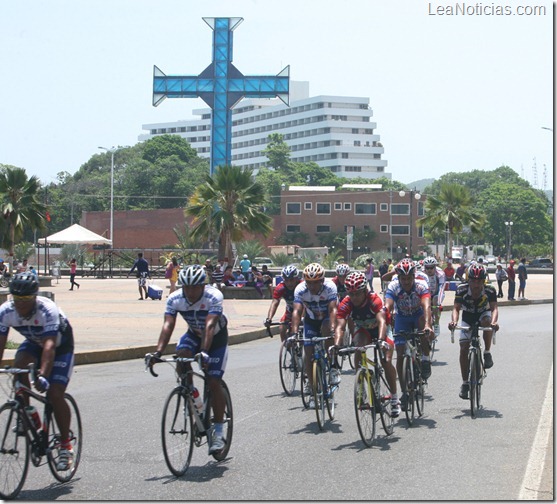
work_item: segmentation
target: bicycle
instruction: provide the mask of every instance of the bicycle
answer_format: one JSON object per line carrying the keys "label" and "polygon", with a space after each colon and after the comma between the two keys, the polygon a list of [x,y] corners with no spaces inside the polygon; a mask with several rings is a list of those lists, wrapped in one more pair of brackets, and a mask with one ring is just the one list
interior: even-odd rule
{"label": "bicycle", "polygon": [[[303,348],[300,340],[303,330],[301,327],[294,338],[289,338],[282,342],[279,354],[279,370],[282,387],[287,396],[291,396],[294,391],[298,377],[303,377]],[[272,322],[267,326],[267,332],[270,337],[274,337],[269,327],[279,325],[290,325],[286,322]],[[302,383],[303,386],[303,378]]]}
{"label": "bicycle", "polygon": [[469,327],[460,326],[456,325],[451,332],[451,343],[454,343],[454,333],[457,329],[466,331],[471,333],[468,355],[469,362],[468,377],[470,388],[469,394],[471,413],[471,418],[476,418],[476,413],[481,407],[481,389],[483,381],[487,374],[484,364],[480,334],[478,333],[485,331],[493,331],[492,341],[495,345],[496,339],[496,332],[493,328],[480,326],[478,321],[475,324]]}
{"label": "bicycle", "polygon": [[[347,321],[345,328],[342,345],[344,347],[350,347],[352,343],[352,335],[350,329],[349,324]],[[340,369],[342,369],[344,365],[344,362],[347,358],[351,369],[355,369],[355,363],[353,358],[353,354],[347,353],[349,354],[343,354],[340,364]]]}
{"label": "bicycle", "polygon": [[405,415],[409,426],[413,426],[416,410],[420,418],[424,414],[425,392],[427,381],[423,376],[421,370],[421,357],[422,355],[420,337],[429,333],[413,330],[415,331],[401,331],[394,336],[403,337],[406,341],[403,359],[402,375],[400,377],[402,392],[407,394],[407,403],[405,411]]}
{"label": "bicycle", "polygon": [[9,286],[10,278],[11,277],[9,273],[5,273],[4,272],[0,273],[0,287],[5,288],[6,288]]}
{"label": "bicycle", "polygon": [[431,305],[432,317],[432,322],[433,324],[435,337],[430,344],[430,359],[433,363],[433,357],[435,352],[435,348],[440,331],[440,319],[441,313],[443,309],[442,305]]}
{"label": "bicycle", "polygon": [[312,392],[314,399],[314,403],[318,425],[320,430],[324,430],[325,420],[325,409],[326,409],[330,420],[333,421],[335,412],[335,393],[339,386],[330,384],[331,362],[324,345],[325,340],[332,339],[332,335],[325,337],[315,337],[307,339],[305,338],[301,341],[311,341],[314,345],[314,350],[312,360],[312,373],[313,381]]}
{"label": "bicycle", "polygon": [[[82,447],[82,427],[80,413],[75,399],[66,392],[64,396],[71,413],[70,438],[73,448],[73,464],[66,470],[58,470],[57,467],[61,445],[60,431],[53,413],[53,408],[47,397],[32,390],[17,379],[10,376],[10,398],[0,408],[0,499],[13,499],[19,494],[25,482],[30,460],[35,467],[40,467],[44,456],[54,477],[61,483],[69,482],[75,474],[80,462]],[[44,408],[41,426],[37,429],[34,422],[25,411],[26,403],[25,396],[43,404]],[[31,363],[27,369],[8,367],[0,369],[0,374],[12,375],[29,374],[32,383],[36,377],[36,366]]]}
{"label": "bicycle", "polygon": [[[190,368],[181,373],[178,369],[177,363],[186,364],[197,362],[201,369],[201,353],[191,358],[173,356],[172,358],[159,358],[153,361],[149,353],[145,358],[145,364],[153,376],[159,376],[153,370],[154,365],[161,362],[172,365],[177,364],[174,368],[178,385],[171,391],[164,404],[161,426],[161,433],[163,453],[168,468],[176,476],[181,476],[185,474],[190,465],[194,446],[200,447],[205,443],[210,447],[212,439],[214,418],[211,414],[212,409],[209,405],[211,398],[208,382],[205,375]],[[233,430],[233,415],[232,404],[229,390],[225,382],[221,380],[225,400],[224,427],[223,435],[225,440],[224,449],[211,454],[216,461],[225,460],[231,445]],[[195,381],[200,381],[204,384],[197,389],[203,390],[203,406],[200,411],[196,408],[194,399]]]}
{"label": "bicycle", "polygon": [[[387,382],[383,366],[381,364],[381,358],[385,358],[380,343],[376,341],[364,346],[343,348],[339,350],[339,354],[353,355],[356,351],[361,353],[360,364],[356,374],[354,386],[354,407],[359,434],[363,442],[367,447],[371,447],[375,438],[377,414],[379,414],[386,435],[392,435],[394,428],[394,419],[392,415],[392,392]],[[367,355],[367,350],[371,348],[374,352],[374,356],[371,360]]]}

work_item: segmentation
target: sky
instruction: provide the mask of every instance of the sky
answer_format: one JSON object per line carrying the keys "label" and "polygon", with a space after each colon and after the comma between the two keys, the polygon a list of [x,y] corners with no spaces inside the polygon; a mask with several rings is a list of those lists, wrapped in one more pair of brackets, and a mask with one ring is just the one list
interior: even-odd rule
{"label": "sky", "polygon": [[[553,187],[553,131],[554,110],[553,93],[553,2],[540,0],[465,2],[406,0],[160,0],[20,0],[2,3],[0,10],[0,91],[0,163],[24,168],[29,176],[35,175],[45,184],[56,181],[58,172],[74,173],[102,147],[136,145],[144,124],[190,119],[193,110],[206,107],[200,99],[165,100],[157,107],[152,106],[153,65],[168,75],[197,75],[211,63],[212,32],[202,17],[241,17],[245,20],[234,30],[234,65],[245,75],[275,75],[289,64],[291,80],[310,82],[310,96],[325,95],[369,97],[391,178],[406,183],[426,178],[437,178],[446,173],[493,169],[507,164],[537,188],[549,188]],[[510,15],[494,15],[498,8],[510,10]],[[518,15],[531,12],[541,6],[539,15]]]}

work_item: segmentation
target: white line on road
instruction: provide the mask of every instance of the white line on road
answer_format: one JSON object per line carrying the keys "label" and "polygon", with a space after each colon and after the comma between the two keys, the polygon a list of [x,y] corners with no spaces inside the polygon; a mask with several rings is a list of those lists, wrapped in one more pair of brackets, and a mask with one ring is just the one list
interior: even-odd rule
{"label": "white line on road", "polygon": [[553,417],[553,365],[552,365],[547,386],[537,430],[531,450],[524,478],[522,482],[520,493],[518,497],[519,500],[545,500],[544,496],[540,495],[540,490],[550,435],[552,427]]}

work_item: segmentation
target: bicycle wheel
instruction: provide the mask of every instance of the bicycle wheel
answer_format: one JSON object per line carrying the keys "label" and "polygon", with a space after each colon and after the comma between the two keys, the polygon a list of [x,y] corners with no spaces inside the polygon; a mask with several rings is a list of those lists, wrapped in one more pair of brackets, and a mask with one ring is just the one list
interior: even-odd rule
{"label": "bicycle wheel", "polygon": [[409,426],[413,425],[415,414],[415,386],[413,374],[412,363],[412,358],[408,356],[405,356],[403,362],[403,375],[404,381],[407,397],[407,401],[405,414]]}
{"label": "bicycle wheel", "polygon": [[380,380],[376,389],[377,396],[380,398],[381,403],[380,416],[384,431],[388,435],[393,434],[394,424],[394,420],[392,416],[392,405],[391,401],[392,395],[390,390],[387,385],[382,375],[382,383]]}
{"label": "bicycle wheel", "polygon": [[[343,346],[347,347],[351,345],[351,337],[350,330],[347,323],[345,330],[345,331],[343,339]],[[344,355],[342,359],[343,364],[345,359],[348,359],[349,363],[351,369],[355,369],[354,360],[354,355],[353,353],[349,353],[345,355]]]}
{"label": "bicycle wheel", "polygon": [[354,405],[357,424],[359,433],[362,440],[366,446],[371,447],[376,434],[376,415],[375,402],[373,402],[373,391],[369,377],[369,372],[364,369],[359,369],[356,375],[356,379],[354,385]]}
{"label": "bicycle wheel", "polygon": [[[223,433],[225,444],[224,448],[218,452],[212,454],[213,458],[220,461],[225,459],[229,451],[231,444],[233,432],[233,413],[231,397],[229,390],[223,379],[221,382],[225,399],[225,404]],[[211,419],[211,424],[214,424],[214,418]]]}
{"label": "bicycle wheel", "polygon": [[192,414],[188,406],[187,401],[183,387],[176,387],[167,398],[164,406],[161,427],[162,447],[165,460],[170,471],[176,476],[182,476],[187,470],[190,465],[194,443]]}
{"label": "bicycle wheel", "polygon": [[424,414],[425,398],[425,382],[422,376],[418,365],[414,365],[414,382],[416,386],[415,391],[415,396],[417,413],[420,418]]}
{"label": "bicycle wheel", "polygon": [[22,434],[18,434],[18,426],[22,422],[18,422],[19,414],[18,410],[13,408],[10,404],[4,404],[0,409],[0,433],[1,437],[0,452],[0,498],[5,499],[12,499],[17,496],[24,484],[29,466],[30,452],[28,435]]}
{"label": "bicycle wheel", "polygon": [[325,400],[323,386],[323,374],[324,370],[320,361],[313,361],[313,393],[316,413],[318,425],[320,430],[324,430],[325,416]]}
{"label": "bicycle wheel", "polygon": [[82,446],[82,426],[80,414],[76,401],[70,394],[66,393],[64,397],[68,405],[70,412],[70,425],[69,438],[72,445],[73,453],[73,462],[68,470],[58,470],[57,467],[61,445],[61,437],[59,428],[52,410],[48,413],[49,419],[47,459],[49,467],[54,477],[61,482],[66,482],[72,479],[79,465],[81,456]]}
{"label": "bicycle wheel", "polygon": [[296,382],[296,367],[295,358],[293,355],[295,349],[286,347],[286,342],[283,342],[281,346],[279,357],[279,367],[281,383],[284,391],[288,396],[292,395]]}
{"label": "bicycle wheel", "polygon": [[301,375],[300,385],[301,383],[301,395],[302,401],[304,408],[309,409],[309,403],[310,397],[313,393],[309,386],[309,382],[307,373],[305,367],[305,361],[302,357],[302,361],[303,365],[300,371]]}
{"label": "bicycle wheel", "polygon": [[0,287],[5,288],[9,286],[9,279],[2,275],[0,275]]}
{"label": "bicycle wheel", "polygon": [[478,357],[476,352],[471,352],[470,357],[469,370],[470,392],[469,399],[470,397],[470,403],[471,413],[472,419],[476,417],[477,410],[479,409],[479,366]]}

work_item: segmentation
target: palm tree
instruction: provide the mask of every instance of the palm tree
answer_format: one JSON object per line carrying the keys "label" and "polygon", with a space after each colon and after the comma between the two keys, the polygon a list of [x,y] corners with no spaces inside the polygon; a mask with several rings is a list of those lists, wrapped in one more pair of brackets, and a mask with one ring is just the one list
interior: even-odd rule
{"label": "palm tree", "polygon": [[46,205],[39,201],[40,180],[35,176],[28,178],[24,169],[15,167],[7,167],[0,172],[0,212],[4,219],[3,225],[6,229],[6,233],[3,233],[2,245],[7,248],[12,261],[10,261],[10,271],[13,271],[13,263],[14,247],[17,240],[21,239],[26,228],[33,230],[41,230],[45,228]]}
{"label": "palm tree", "polygon": [[193,217],[193,228],[191,234],[192,238],[210,238],[214,232],[219,235],[219,258],[229,257],[232,262],[232,242],[237,242],[243,239],[245,232],[267,235],[272,231],[272,219],[262,210],[265,202],[265,192],[262,185],[253,181],[252,171],[233,166],[218,167],[212,177],[207,174],[205,183],[198,187],[190,199],[185,211],[186,215]]}
{"label": "palm tree", "polygon": [[458,184],[443,183],[440,187],[440,190],[437,196],[428,195],[425,205],[425,215],[417,220],[418,224],[423,225],[427,231],[433,234],[442,233],[448,230],[448,244],[449,250],[445,253],[449,255],[452,248],[454,235],[460,233],[464,227],[469,227],[472,233],[481,233],[485,217],[474,208],[474,201],[470,192],[466,187]]}

